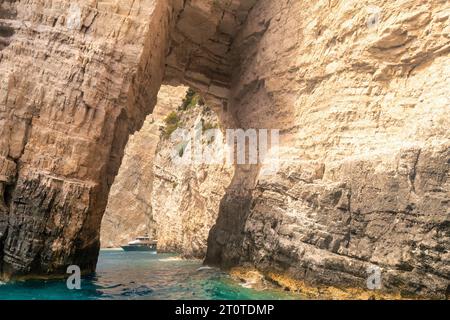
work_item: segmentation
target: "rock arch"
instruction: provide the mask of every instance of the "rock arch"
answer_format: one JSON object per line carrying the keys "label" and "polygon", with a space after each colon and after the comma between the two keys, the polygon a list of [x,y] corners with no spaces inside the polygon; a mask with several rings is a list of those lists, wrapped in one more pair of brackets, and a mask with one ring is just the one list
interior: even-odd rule
{"label": "rock arch", "polygon": [[227,266],[245,262],[269,274],[276,273],[312,284],[365,287],[367,267],[375,265],[383,269],[384,289],[444,297],[448,285],[450,148],[448,106],[448,18],[444,2],[417,3],[413,1],[399,5],[389,1],[379,1],[380,24],[367,23],[368,9],[362,1],[214,0],[67,1],[9,0],[0,2],[0,262],[2,278],[63,273],[67,264],[78,264],[86,272],[94,270],[98,251],[98,231],[110,185],[116,175],[129,134],[139,129],[146,115],[152,111],[160,83],[184,83],[200,91],[215,108],[226,127],[282,129],[281,154],[287,160],[273,176],[261,176],[258,167],[239,167],[223,201],[216,225],[210,233],[207,262]]}

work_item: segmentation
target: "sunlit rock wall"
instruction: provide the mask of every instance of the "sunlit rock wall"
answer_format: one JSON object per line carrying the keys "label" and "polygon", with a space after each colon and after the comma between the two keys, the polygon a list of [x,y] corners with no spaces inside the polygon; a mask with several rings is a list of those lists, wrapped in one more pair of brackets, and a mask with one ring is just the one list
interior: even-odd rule
{"label": "sunlit rock wall", "polygon": [[[195,159],[199,153],[204,157],[208,155],[225,154],[227,150],[225,139],[218,116],[208,106],[196,104],[185,111],[178,111],[179,123],[177,130],[186,130],[187,136],[180,135],[179,140],[176,131],[169,137],[163,137],[158,145],[154,162],[154,173],[153,190],[151,195],[152,217],[156,224],[156,234],[158,241],[158,252],[178,252],[185,257],[204,258],[206,253],[208,235],[211,228],[215,223],[218,215],[220,203],[233,176],[234,168],[225,162],[223,157],[209,163]],[[207,134],[208,130],[217,130],[218,135],[214,139]],[[198,134],[200,139],[194,139]]]}
{"label": "sunlit rock wall", "polygon": [[[176,248],[171,239],[183,239],[182,243],[195,243],[192,252],[203,252],[204,244],[186,236],[177,219],[192,219],[202,236],[218,215],[209,237],[206,262],[226,267],[245,264],[316,284],[365,287],[368,266],[378,266],[383,274],[383,289],[444,297],[449,281],[449,179],[450,125],[448,93],[450,40],[448,3],[436,0],[362,1],[325,0],[315,1],[264,0],[218,1],[213,0],[59,1],[2,1],[0,8],[0,220],[0,251],[3,278],[21,275],[64,273],[67,264],[77,264],[87,271],[93,271],[99,246],[99,230],[110,187],[121,163],[128,136],[140,128],[156,102],[157,93],[162,82],[189,85],[199,91],[214,110],[222,127],[280,129],[280,165],[277,173],[262,176],[260,166],[237,166],[229,179],[204,184],[214,190],[224,190],[217,213],[201,210],[193,216],[176,215],[185,197],[193,202],[198,195],[175,188],[171,194],[162,192],[152,200],[172,204],[163,212],[175,229],[161,242]],[[189,186],[184,177],[194,177],[188,170],[171,167],[161,158],[160,176],[181,186]],[[193,183],[202,196],[201,178],[195,177]]]}

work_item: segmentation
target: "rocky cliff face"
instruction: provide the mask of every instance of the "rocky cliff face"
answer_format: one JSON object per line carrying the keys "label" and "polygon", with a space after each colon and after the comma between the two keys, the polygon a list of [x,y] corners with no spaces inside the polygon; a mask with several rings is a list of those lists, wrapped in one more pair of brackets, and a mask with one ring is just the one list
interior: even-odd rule
{"label": "rocky cliff face", "polygon": [[[167,76],[165,81],[182,82],[199,88],[217,107],[225,103],[230,72],[224,73],[219,66],[230,66],[227,60],[231,39],[242,24],[254,1],[219,2],[210,0],[200,1],[134,0],[117,1],[59,0],[50,2],[34,1],[2,1],[0,12],[1,48],[0,55],[0,148],[1,187],[3,202],[0,221],[1,272],[3,278],[64,273],[67,265],[77,264],[85,271],[94,271],[99,247],[99,230],[109,191],[120,165],[128,136],[138,130],[155,105],[157,94],[166,70],[171,66],[178,71],[176,78]],[[193,76],[184,78],[191,71]]]}
{"label": "rocky cliff face", "polygon": [[[375,265],[381,269],[384,289],[444,297],[449,281],[450,122],[448,97],[450,37],[448,4],[443,0],[355,1],[326,0],[318,1],[261,0],[221,1],[205,0],[77,1],[3,1],[0,8],[0,188],[3,199],[0,203],[0,242],[3,277],[63,272],[67,264],[78,264],[87,271],[94,269],[99,243],[99,228],[109,189],[117,172],[129,134],[139,129],[155,103],[161,82],[187,84],[203,94],[218,115],[223,128],[281,129],[278,172],[261,175],[261,165],[237,166],[219,206],[218,218],[209,235],[206,262],[227,267],[245,264],[315,284],[365,287],[367,266]],[[173,170],[169,180],[180,181],[183,170]],[[166,220],[174,222],[176,208]],[[184,234],[177,230],[173,238]]]}
{"label": "rocky cliff face", "polygon": [[164,124],[163,119],[171,112],[176,110],[181,104],[187,92],[187,87],[162,86],[158,94],[158,101],[151,115],[148,116],[142,128],[129,139],[121,166],[110,192],[108,202],[102,222],[101,231],[101,247],[117,248],[138,236],[147,235],[156,236],[155,222],[152,217],[151,196],[153,184],[153,162],[161,133],[161,128]]}
{"label": "rocky cliff face", "polygon": [[3,278],[64,273],[68,265],[77,264],[85,271],[94,271],[99,247],[99,229],[109,190],[118,169],[129,134],[140,128],[146,116],[152,111],[163,76],[169,32],[170,17],[167,13],[169,3],[165,1],[51,1],[31,1],[2,1],[0,13],[0,26],[2,41],[0,56],[0,159],[2,194],[7,210],[1,211],[1,269]]}
{"label": "rocky cliff face", "polygon": [[[210,108],[204,105],[195,105],[184,111],[178,111],[179,123],[179,130],[187,130],[189,136],[181,136],[178,140],[175,133],[170,137],[162,138],[158,145],[154,162],[154,175],[153,190],[151,195],[152,217],[156,224],[155,228],[158,241],[158,252],[178,252],[187,257],[204,258],[206,252],[208,235],[211,227],[215,224],[219,210],[219,205],[233,176],[233,167],[224,163],[203,163],[195,159],[196,152],[210,148],[220,153],[226,151],[224,134],[214,139],[206,134],[208,130],[220,130],[218,117]],[[201,136],[196,144],[194,138],[197,134]]]}
{"label": "rocky cliff face", "polygon": [[239,49],[241,69],[235,74],[232,86],[232,105],[243,128],[282,128],[279,171],[273,175],[259,175],[256,167],[248,177],[248,189],[239,181],[224,198],[217,224],[212,231],[209,243],[207,262],[224,265],[251,264],[267,272],[278,272],[315,284],[334,284],[365,287],[368,266],[375,265],[381,269],[383,288],[415,293],[444,295],[449,283],[449,230],[450,166],[448,78],[450,43],[448,6],[439,1],[417,2],[413,1],[377,2],[378,9],[357,1],[320,1],[315,3],[303,1],[260,1],[254,6],[245,26],[236,38],[235,45]]}

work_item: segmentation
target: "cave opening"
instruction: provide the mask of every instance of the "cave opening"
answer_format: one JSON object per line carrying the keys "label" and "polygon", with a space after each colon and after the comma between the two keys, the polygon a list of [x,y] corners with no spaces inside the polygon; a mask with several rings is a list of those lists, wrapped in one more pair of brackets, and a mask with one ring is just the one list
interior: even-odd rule
{"label": "cave opening", "polygon": [[[101,249],[111,249],[125,247],[130,250],[127,244],[143,236],[158,242],[158,252],[175,253],[188,258],[205,259],[208,235],[217,218],[221,201],[232,178],[234,167],[220,160],[207,162],[202,159],[194,159],[195,153],[208,151],[212,156],[223,155],[227,149],[221,122],[216,112],[208,104],[202,96],[193,89],[185,86],[162,85],[158,94],[157,102],[153,111],[146,119],[141,129],[130,137],[126,146],[121,166],[109,193],[108,203],[102,220],[100,236]],[[199,136],[198,143],[194,136]]]}

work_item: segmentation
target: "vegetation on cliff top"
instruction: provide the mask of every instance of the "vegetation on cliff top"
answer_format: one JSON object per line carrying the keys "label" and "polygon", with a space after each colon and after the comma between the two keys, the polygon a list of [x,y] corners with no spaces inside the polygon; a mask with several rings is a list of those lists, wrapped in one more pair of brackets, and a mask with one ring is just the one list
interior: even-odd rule
{"label": "vegetation on cliff top", "polygon": [[[177,111],[172,112],[164,118],[165,127],[163,130],[163,137],[166,138],[170,137],[172,133],[180,127],[181,123],[181,117],[179,113],[187,111],[197,106],[204,106],[205,102],[203,98],[197,93],[193,89],[189,88],[184,99],[183,100]],[[206,130],[204,126],[204,131],[217,127],[217,125],[210,124],[206,124]]]}
{"label": "vegetation on cliff top", "polygon": [[183,101],[180,107],[179,106],[179,111],[185,111],[198,105],[204,105],[205,103],[202,97],[193,90],[194,89],[189,88]]}
{"label": "vegetation on cliff top", "polygon": [[167,115],[165,119],[164,118],[165,127],[163,131],[164,137],[167,138],[179,127],[180,123],[180,118],[176,112],[174,111]]}

